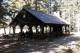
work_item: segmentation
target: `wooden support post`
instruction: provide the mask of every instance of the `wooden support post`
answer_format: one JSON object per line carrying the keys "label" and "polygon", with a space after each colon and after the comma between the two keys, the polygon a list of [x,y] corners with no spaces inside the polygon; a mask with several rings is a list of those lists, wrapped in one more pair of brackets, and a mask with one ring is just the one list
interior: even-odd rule
{"label": "wooden support post", "polygon": [[62,35],[63,33],[62,27],[61,25],[61,30],[60,28]]}
{"label": "wooden support post", "polygon": [[13,28],[13,38],[15,35],[15,25]]}
{"label": "wooden support post", "polygon": [[41,32],[43,36],[44,33],[44,26],[42,24],[41,29],[42,29]]}
{"label": "wooden support post", "polygon": [[29,25],[29,35],[32,35],[32,25],[29,24],[28,27]]}
{"label": "wooden support post", "polygon": [[6,30],[4,25],[3,24],[4,30],[4,34],[6,34]]}
{"label": "wooden support post", "polygon": [[38,33],[37,25],[35,26],[36,30],[36,36]]}
{"label": "wooden support post", "polygon": [[63,33],[61,24],[58,28],[59,28],[59,31],[61,35]]}
{"label": "wooden support post", "polygon": [[69,35],[70,33],[70,26],[68,25]]}
{"label": "wooden support post", "polygon": [[23,27],[20,27],[21,33],[23,32]]}
{"label": "wooden support post", "polygon": [[52,30],[52,34],[54,34],[54,25],[52,25],[51,32]]}
{"label": "wooden support post", "polygon": [[24,25],[20,25],[20,31],[22,34],[23,30]]}
{"label": "wooden support post", "polygon": [[67,33],[70,34],[69,24],[68,26],[67,24]]}
{"label": "wooden support post", "polygon": [[52,31],[51,30],[51,26],[49,26],[50,28],[50,35]]}
{"label": "wooden support post", "polygon": [[41,33],[40,38],[43,39],[44,37],[44,25],[41,25]]}
{"label": "wooden support post", "polygon": [[50,36],[52,32],[52,27],[50,25]]}
{"label": "wooden support post", "polygon": [[67,26],[65,26],[65,32],[67,35]]}

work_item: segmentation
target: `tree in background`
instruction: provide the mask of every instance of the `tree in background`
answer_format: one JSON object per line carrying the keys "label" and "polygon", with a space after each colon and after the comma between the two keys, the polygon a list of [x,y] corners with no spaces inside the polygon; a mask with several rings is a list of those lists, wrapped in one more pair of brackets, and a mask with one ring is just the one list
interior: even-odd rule
{"label": "tree in background", "polygon": [[2,16],[4,16],[6,12],[6,11],[0,4],[0,28],[4,28],[4,32],[6,35],[6,31],[5,28],[7,25],[6,21],[9,20]]}
{"label": "tree in background", "polygon": [[0,28],[4,28],[4,34],[6,34],[6,32],[5,28],[7,27],[7,23],[2,20],[0,20]]}
{"label": "tree in background", "polygon": [[56,0],[55,3],[53,6],[53,12],[58,11],[60,10],[60,6]]}
{"label": "tree in background", "polygon": [[[59,7],[58,2],[56,0],[53,1],[53,0],[9,0],[7,2],[4,2],[2,3],[4,8],[7,9],[7,12],[9,12],[9,14],[13,15],[12,18],[14,18],[16,14],[15,13],[19,12],[23,7],[25,7],[30,9],[36,9],[36,10],[41,11],[48,13],[51,10],[51,12],[53,12],[58,10],[58,7]],[[50,5],[52,5],[50,6]],[[14,16],[14,17],[13,17]]]}

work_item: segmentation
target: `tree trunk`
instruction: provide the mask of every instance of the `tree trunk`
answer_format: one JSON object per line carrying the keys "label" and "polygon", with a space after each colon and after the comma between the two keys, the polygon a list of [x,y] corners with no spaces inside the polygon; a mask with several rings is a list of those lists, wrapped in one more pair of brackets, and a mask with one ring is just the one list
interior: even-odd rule
{"label": "tree trunk", "polygon": [[37,11],[37,0],[35,0],[35,8]]}

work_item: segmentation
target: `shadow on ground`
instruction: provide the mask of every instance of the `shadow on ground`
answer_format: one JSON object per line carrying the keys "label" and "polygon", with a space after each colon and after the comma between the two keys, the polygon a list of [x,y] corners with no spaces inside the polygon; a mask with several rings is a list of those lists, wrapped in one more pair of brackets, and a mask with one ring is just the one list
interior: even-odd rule
{"label": "shadow on ground", "polygon": [[[55,51],[55,47],[56,48],[57,48],[61,45],[67,44],[73,41],[76,41],[74,42],[79,41],[80,41],[80,37],[75,36],[75,38],[72,34],[71,36],[64,36],[56,38],[51,38],[53,39],[49,38],[48,38],[44,40],[28,39],[27,39],[24,41],[14,41],[17,42],[16,44],[12,45],[7,48],[1,49],[0,53],[50,53],[50,51]],[[55,53],[56,53],[57,52],[55,52]]]}

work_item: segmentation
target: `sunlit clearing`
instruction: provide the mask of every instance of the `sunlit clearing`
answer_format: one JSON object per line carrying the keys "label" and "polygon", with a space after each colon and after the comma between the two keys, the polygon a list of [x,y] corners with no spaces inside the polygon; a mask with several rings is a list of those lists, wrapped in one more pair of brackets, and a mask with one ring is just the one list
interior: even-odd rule
{"label": "sunlit clearing", "polygon": [[49,53],[56,53],[53,51],[49,51]]}
{"label": "sunlit clearing", "polygon": [[78,44],[74,41],[72,41],[67,44],[72,45]]}
{"label": "sunlit clearing", "polygon": [[63,49],[65,47],[61,45],[61,46],[58,47],[61,49]]}
{"label": "sunlit clearing", "polygon": [[77,45],[76,41],[73,41],[69,42],[67,47],[70,48],[76,48],[76,43]]}
{"label": "sunlit clearing", "polygon": [[19,33],[20,31],[20,29],[16,29],[15,32],[15,33]]}
{"label": "sunlit clearing", "polygon": [[4,34],[4,29],[2,27],[0,30],[0,34]]}
{"label": "sunlit clearing", "polygon": [[11,26],[11,30],[10,28],[11,31],[9,32],[13,34],[13,28]]}
{"label": "sunlit clearing", "polygon": [[73,37],[80,37],[80,32],[74,32],[73,35],[74,33]]}
{"label": "sunlit clearing", "polygon": [[26,29],[23,29],[24,34],[26,31]]}
{"label": "sunlit clearing", "polygon": [[9,34],[9,27],[7,27],[6,30],[6,34]]}
{"label": "sunlit clearing", "polygon": [[34,26],[32,27],[33,33],[36,33],[36,27]]}
{"label": "sunlit clearing", "polygon": [[12,43],[4,45],[5,48],[10,48],[8,47],[17,43],[15,42],[13,43]]}
{"label": "sunlit clearing", "polygon": [[19,33],[20,31],[20,26],[16,26],[15,33]]}
{"label": "sunlit clearing", "polygon": [[36,51],[34,52],[29,52],[32,53],[42,53],[44,52]]}
{"label": "sunlit clearing", "polygon": [[7,48],[11,45],[7,44],[3,46],[5,47],[6,48]]}

